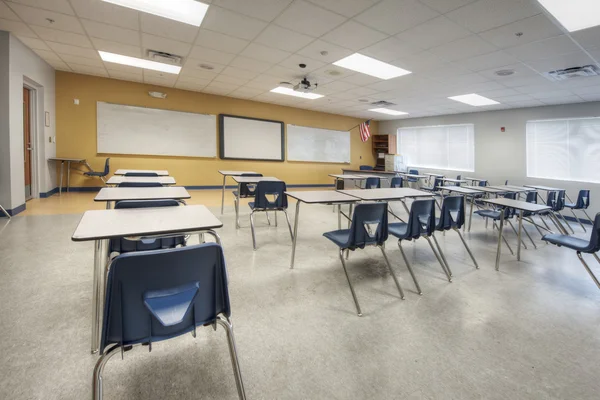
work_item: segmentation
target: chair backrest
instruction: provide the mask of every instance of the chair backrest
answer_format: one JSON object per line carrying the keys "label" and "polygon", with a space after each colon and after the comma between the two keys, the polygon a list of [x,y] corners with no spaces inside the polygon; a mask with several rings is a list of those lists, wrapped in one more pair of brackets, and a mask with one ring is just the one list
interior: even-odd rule
{"label": "chair backrest", "polygon": [[408,238],[416,239],[423,235],[429,236],[432,235],[435,229],[435,199],[422,199],[413,201],[410,209],[409,218],[407,224],[408,225],[407,229]]}
{"label": "chair backrest", "polygon": [[122,182],[118,184],[118,187],[162,187],[163,185],[159,182]]}
{"label": "chair backrest", "polygon": [[388,204],[384,202],[378,203],[363,203],[359,204],[355,207],[352,219],[348,241],[344,247],[350,249],[363,248],[368,245],[383,245],[388,237],[388,212],[387,210]]}
{"label": "chair backrest", "polygon": [[[239,196],[242,197],[253,197],[255,192],[255,190],[257,185],[256,184],[246,183],[241,183],[240,186],[240,191]],[[242,177],[260,177],[264,176],[262,174],[254,173],[244,173],[246,174],[241,174]]]}
{"label": "chair backrest", "polygon": [[[139,240],[131,240],[124,238],[110,239],[110,252],[128,253],[131,252],[153,250],[174,248],[178,245],[182,245],[185,241],[184,236],[174,236],[176,237],[156,238],[151,238]],[[120,201],[115,204],[115,209],[148,208],[180,206],[182,204],[176,200],[168,199],[162,200],[134,200]]]}
{"label": "chair backrest", "polygon": [[484,187],[488,185],[488,181],[486,180],[484,181],[479,181],[479,186]]}
{"label": "chair backrest", "polygon": [[433,186],[434,190],[438,188],[439,186],[443,186],[444,184],[444,180],[443,182],[442,177],[435,177],[434,181],[434,185]]}
{"label": "chair backrest", "polygon": [[[511,218],[516,214],[516,210],[514,208],[506,207],[504,210],[504,218],[507,219]],[[517,193],[514,192],[504,193],[503,197],[509,199],[516,200]]]}
{"label": "chair backrest", "polygon": [[[408,173],[412,175],[418,175],[419,173],[419,171],[415,169],[409,169]],[[417,182],[417,178],[408,178],[408,182]]]}
{"label": "chair backrest", "polygon": [[508,182],[510,181],[506,180],[505,181],[505,185],[508,185]]}
{"label": "chair backrest", "polygon": [[558,190],[556,191],[549,191],[546,204],[551,207],[553,211],[558,212],[564,209],[565,201],[565,190]]}
{"label": "chair backrest", "polygon": [[401,177],[393,177],[390,182],[390,187],[393,188],[402,188],[403,186],[403,178]]}
{"label": "chair backrest", "polygon": [[[463,179],[462,178],[462,175],[458,174],[460,175],[457,175],[456,179],[459,180]],[[455,184],[456,186],[460,186],[461,185],[460,182],[456,182]]]}
{"label": "chair backrest", "polygon": [[537,196],[538,196],[537,192],[533,191],[529,191],[531,192],[527,192],[526,198],[526,202],[531,203],[537,203]]}
{"label": "chair backrest", "polygon": [[590,190],[580,190],[578,196],[575,209],[586,209],[589,207],[590,199]]}
{"label": "chair backrest", "polygon": [[257,184],[254,194],[255,196],[254,209],[279,210],[287,209],[288,205],[287,196],[284,192],[286,191],[286,183],[282,181],[262,181]]}
{"label": "chair backrest", "polygon": [[600,251],[600,213],[597,213],[594,220],[590,239],[589,244],[585,252],[594,253]]}
{"label": "chair backrest", "polygon": [[378,177],[370,177],[366,179],[365,184],[365,189],[369,189],[380,188],[381,186],[380,178]]}
{"label": "chair backrest", "polygon": [[129,345],[164,340],[192,331],[198,326],[213,323],[219,314],[230,317],[230,307],[225,260],[221,246],[215,243],[208,243],[175,249],[122,254],[113,259],[108,275],[100,351],[101,355],[109,344]]}
{"label": "chair backrest", "polygon": [[360,165],[359,168],[359,170],[373,170],[374,168],[373,166],[365,165]]}
{"label": "chair backrest", "polygon": [[463,196],[448,196],[443,199],[439,222],[435,230],[448,230],[454,228],[460,229],[463,225],[465,221],[465,204]]}
{"label": "chair backrest", "polygon": [[110,158],[107,158],[105,161],[104,171],[103,172],[103,176],[105,176],[109,174],[110,170],[109,164]]}
{"label": "chair backrest", "polygon": [[123,176],[132,177],[157,177],[158,175],[157,173],[153,172],[128,172]]}

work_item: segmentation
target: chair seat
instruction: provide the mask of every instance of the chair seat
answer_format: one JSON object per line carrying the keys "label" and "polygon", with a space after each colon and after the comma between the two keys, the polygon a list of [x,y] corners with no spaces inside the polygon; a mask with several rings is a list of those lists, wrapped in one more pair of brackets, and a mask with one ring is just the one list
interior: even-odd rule
{"label": "chair seat", "polygon": [[568,208],[576,209],[577,207],[578,206],[574,203],[565,203],[564,206]]}
{"label": "chair seat", "polygon": [[397,223],[392,223],[388,224],[388,233],[400,239],[402,239],[406,238],[408,229],[408,224],[406,223],[401,222]]}
{"label": "chair seat", "polygon": [[93,171],[89,172],[84,172],[84,175],[89,176],[102,177],[107,175],[103,173],[105,172],[98,172]]}
{"label": "chair seat", "polygon": [[559,246],[563,246],[577,251],[586,251],[589,246],[589,242],[578,238],[566,235],[556,234],[543,235],[542,240]]}
{"label": "chair seat", "polygon": [[478,210],[473,213],[477,214],[481,216],[494,219],[500,219],[501,213],[501,211],[487,209],[483,210]]}
{"label": "chair seat", "polygon": [[348,242],[350,234],[350,229],[341,229],[343,230],[339,230],[327,232],[323,233],[323,237],[324,236],[336,244],[337,246],[341,248],[345,248],[345,247]]}
{"label": "chair seat", "polygon": [[423,187],[422,185],[421,190],[432,191],[436,190],[435,189],[434,187],[424,186]]}
{"label": "chair seat", "polygon": [[249,198],[253,198],[255,197],[254,194],[253,194],[238,196],[238,191],[234,191],[231,193],[235,196],[233,197]]}

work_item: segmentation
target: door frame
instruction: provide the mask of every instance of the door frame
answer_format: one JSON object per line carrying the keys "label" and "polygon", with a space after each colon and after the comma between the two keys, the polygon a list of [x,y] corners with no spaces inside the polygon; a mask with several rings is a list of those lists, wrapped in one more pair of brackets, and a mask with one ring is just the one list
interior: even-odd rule
{"label": "door frame", "polygon": [[[39,119],[37,103],[38,97],[38,92],[34,83],[29,81],[24,77],[23,87],[30,91],[30,102],[29,106],[30,118],[29,124],[30,128],[31,145],[34,147],[31,153],[31,163],[30,167],[31,175],[31,196],[27,200],[39,198],[39,186],[38,151],[38,147],[40,144],[38,140],[38,133]],[[25,155],[26,147],[23,147],[23,158]]]}

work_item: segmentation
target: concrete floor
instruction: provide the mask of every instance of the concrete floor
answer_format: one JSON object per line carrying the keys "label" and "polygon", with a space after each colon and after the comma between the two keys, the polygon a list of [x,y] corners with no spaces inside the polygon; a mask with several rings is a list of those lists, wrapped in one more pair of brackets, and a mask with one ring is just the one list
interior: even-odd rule
{"label": "concrete floor", "polygon": [[[247,210],[243,206],[242,229],[235,231],[233,207],[226,208],[221,233],[229,272],[233,320],[247,399],[597,399],[600,388],[600,335],[600,293],[572,251],[542,244],[536,231],[530,229],[540,249],[523,251],[521,263],[504,250],[500,273],[494,270],[496,235],[477,218],[467,238],[482,268],[476,271],[454,232],[438,236],[454,273],[454,283],[448,283],[425,241],[405,245],[425,294],[418,296],[394,240],[388,242],[388,254],[407,295],[401,301],[377,248],[350,253],[349,271],[365,316],[358,318],[334,245],[320,235],[336,228],[337,219],[331,207],[302,205],[296,268],[289,270],[291,243],[283,217],[278,228],[266,226],[265,216],[257,216],[259,249],[253,253]],[[22,216],[0,221],[0,399],[91,399],[92,372],[97,356],[89,355],[93,250],[91,243],[74,243],[69,239],[81,216],[79,214]],[[151,354],[141,346],[109,361],[105,371],[105,399],[237,399],[224,330],[199,329],[196,340],[188,334],[172,341],[155,343]],[[591,268],[600,272],[600,266],[590,257]],[[515,236],[507,233],[512,244]],[[210,208],[218,215],[218,207]]]}

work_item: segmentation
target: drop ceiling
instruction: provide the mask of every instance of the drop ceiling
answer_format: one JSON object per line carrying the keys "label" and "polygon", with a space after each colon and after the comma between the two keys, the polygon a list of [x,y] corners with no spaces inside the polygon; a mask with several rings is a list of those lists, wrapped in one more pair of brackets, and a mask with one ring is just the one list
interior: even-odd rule
{"label": "drop ceiling", "polygon": [[[600,26],[569,34],[533,0],[204,0],[211,5],[200,28],[95,0],[0,0],[0,30],[10,31],[56,69],[258,101],[351,116],[383,120],[399,118],[368,111],[371,102],[384,100],[396,104],[388,108],[410,113],[406,118],[490,110],[572,103],[600,100],[600,76],[557,82],[550,81],[541,74],[554,69],[593,64],[600,62]],[[184,67],[178,76],[102,62],[97,50],[144,58],[150,49],[184,56]],[[384,80],[337,67],[332,63],[355,52],[360,53],[411,71],[410,75]],[[317,92],[325,96],[315,101],[269,92],[283,81],[296,83],[304,76],[319,84]],[[474,107],[452,101],[447,97],[475,93],[502,103],[494,106]],[[497,76],[495,71],[514,70],[511,76]]]}

